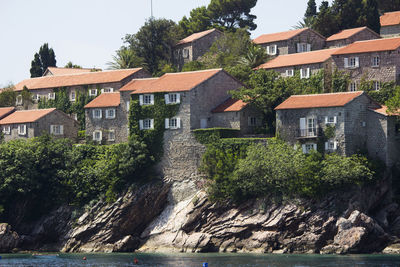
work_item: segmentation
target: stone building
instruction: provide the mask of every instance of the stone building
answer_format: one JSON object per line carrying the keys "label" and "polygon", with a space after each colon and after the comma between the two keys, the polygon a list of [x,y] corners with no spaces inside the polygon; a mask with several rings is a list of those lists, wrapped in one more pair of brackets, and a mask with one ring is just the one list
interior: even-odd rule
{"label": "stone building", "polygon": [[[64,75],[47,76],[28,79],[18,83],[15,87],[15,92],[20,93],[26,85],[32,95],[33,99],[33,105],[29,104],[28,109],[32,109],[37,108],[37,102],[41,99],[55,99],[55,89],[65,88],[69,97],[71,102],[75,102],[77,98],[78,93],[87,93],[91,96],[96,96],[103,92],[112,92],[117,91],[124,85],[133,79],[150,77],[150,74],[142,68],[137,68],[133,69],[129,69],[106,71],[96,72],[80,73]],[[17,95],[16,106],[22,106],[24,103],[21,95]]]}
{"label": "stone building", "polygon": [[91,137],[93,141],[105,144],[119,143],[127,141],[129,132],[128,129],[128,122],[126,113],[123,108],[120,97],[120,92],[116,92],[112,93],[104,93],[100,95],[85,106],[85,115],[86,135]]}
{"label": "stone building", "polygon": [[388,12],[383,14],[380,18],[380,22],[381,26],[380,35],[385,38],[399,36],[400,34],[400,11],[396,11],[394,12]]}
{"label": "stone building", "polygon": [[174,55],[175,63],[178,69],[181,70],[185,63],[191,62],[196,60],[207,52],[208,52],[213,43],[223,35],[223,33],[216,29],[211,29],[203,32],[195,33],[179,41],[176,45],[174,49]]}
{"label": "stone building", "polygon": [[253,40],[254,43],[259,45],[263,47],[267,50],[267,54],[272,56],[279,55],[283,55],[304,52],[306,52],[323,49],[325,45],[325,37],[316,32],[311,29],[307,28],[289,31],[270,34],[265,34],[260,36]]}
{"label": "stone building", "polygon": [[45,134],[50,134],[58,138],[67,138],[76,139],[78,131],[78,122],[73,119],[69,116],[61,111],[52,108],[50,109],[28,110],[16,111],[0,120],[0,126],[4,136],[4,140],[7,141],[17,139],[23,139],[35,137]]}
{"label": "stone building", "polygon": [[261,69],[272,70],[276,71],[285,77],[289,77],[294,76],[296,71],[300,71],[300,78],[308,78],[312,75],[317,73],[321,70],[332,71],[332,62],[331,55],[339,50],[339,48],[334,48],[332,49],[325,49],[321,50],[302,53],[283,55],[278,56],[257,67],[257,69]]}
{"label": "stone building", "polygon": [[311,150],[316,150],[326,153],[335,152],[339,154],[349,156],[356,153],[367,150],[370,156],[382,160],[387,166],[391,166],[397,161],[400,154],[400,139],[396,127],[396,121],[394,117],[386,114],[386,108],[376,103],[362,91],[354,92],[310,95],[298,95],[292,96],[275,108],[277,114],[276,117],[277,136],[293,145],[301,145],[303,152],[307,153]]}
{"label": "stone building", "polygon": [[358,27],[360,28],[356,28],[343,30],[331,36],[326,39],[326,47],[329,48],[342,47],[355,42],[364,40],[381,39],[380,35],[367,27]]}
{"label": "stone building", "polygon": [[101,69],[91,68],[70,68],[52,67],[48,67],[45,71],[42,76],[53,76],[66,75],[82,73],[87,73],[101,71]]}
{"label": "stone building", "polygon": [[386,38],[381,39],[356,42],[338,50],[332,54],[332,58],[337,69],[349,73],[351,81],[349,85],[349,91],[357,91],[359,87],[361,80],[372,81],[374,85],[375,90],[379,90],[383,82],[399,82],[400,66],[400,38]]}
{"label": "stone building", "polygon": [[236,129],[240,130],[240,135],[242,136],[250,134],[254,134],[262,125],[262,116],[261,112],[251,107],[246,103],[241,100],[237,100],[230,98],[212,110],[212,124],[216,127],[229,128]]}

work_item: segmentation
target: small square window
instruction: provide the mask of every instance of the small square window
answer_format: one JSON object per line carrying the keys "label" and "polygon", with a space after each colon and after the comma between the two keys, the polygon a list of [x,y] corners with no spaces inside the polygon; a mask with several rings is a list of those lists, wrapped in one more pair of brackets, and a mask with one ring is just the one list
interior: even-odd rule
{"label": "small square window", "polygon": [[96,141],[101,141],[102,139],[102,131],[98,130],[97,130],[93,132],[93,140]]}
{"label": "small square window", "polygon": [[70,101],[76,101],[76,92],[75,91],[71,91],[70,96]]}
{"label": "small square window", "polygon": [[11,134],[11,126],[3,126],[2,132],[4,133],[2,134],[9,135]]}
{"label": "small square window", "polygon": [[18,134],[21,135],[26,135],[26,125],[24,124],[20,124],[22,125],[18,125]]}
{"label": "small square window", "polygon": [[97,119],[101,119],[102,117],[102,110],[100,109],[94,109],[93,112],[93,118]]}
{"label": "small square window", "polygon": [[143,120],[143,129],[152,129],[152,120],[150,119],[147,119]]}
{"label": "small square window", "polygon": [[150,94],[145,94],[141,96],[142,99],[141,103],[142,101],[141,105],[152,105],[154,102],[154,95]]}
{"label": "small square window", "polygon": [[372,66],[375,67],[379,67],[380,63],[380,59],[379,56],[374,56],[372,59]]}
{"label": "small square window", "polygon": [[294,75],[294,69],[289,69],[287,70],[286,71],[286,76],[289,77],[293,77]]}
{"label": "small square window", "polygon": [[109,119],[114,119],[115,117],[115,109],[107,109],[106,112],[106,118]]}
{"label": "small square window", "polygon": [[22,95],[18,95],[16,98],[16,105],[22,105],[23,102]]}
{"label": "small square window", "polygon": [[375,81],[374,80],[373,85],[374,90],[379,91],[381,87],[380,81]]}
{"label": "small square window", "polygon": [[48,94],[48,99],[51,100],[55,100],[55,93],[53,92]]}
{"label": "small square window", "polygon": [[109,130],[108,135],[108,141],[115,141],[115,130]]}
{"label": "small square window", "polygon": [[249,117],[249,126],[254,126],[252,127],[257,126],[257,118],[255,117]]}
{"label": "small square window", "polygon": [[101,92],[104,93],[110,93],[114,92],[114,89],[110,87],[109,88],[105,88],[101,89]]}
{"label": "small square window", "polygon": [[357,86],[356,82],[351,82],[350,85],[350,91],[352,92],[357,91]]}
{"label": "small square window", "polygon": [[97,96],[97,89],[89,89],[89,96]]}

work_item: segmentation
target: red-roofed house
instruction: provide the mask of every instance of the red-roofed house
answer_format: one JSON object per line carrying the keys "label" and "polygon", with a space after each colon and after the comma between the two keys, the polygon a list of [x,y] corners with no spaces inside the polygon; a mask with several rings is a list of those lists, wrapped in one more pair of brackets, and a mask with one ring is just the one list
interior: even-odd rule
{"label": "red-roofed house", "polygon": [[13,107],[3,107],[5,108],[0,108],[0,120],[5,117],[14,112],[15,110],[15,108]]}
{"label": "red-roofed house", "polygon": [[349,91],[354,91],[358,90],[361,80],[372,81],[375,90],[379,90],[383,82],[399,82],[400,66],[400,38],[383,38],[385,39],[380,39],[364,41],[358,41],[340,49],[332,54],[332,58],[336,67],[340,70],[349,73],[350,75],[351,82],[349,86]]}
{"label": "red-roofed house", "polygon": [[184,64],[197,59],[202,56],[207,52],[208,52],[213,43],[223,35],[223,33],[216,29],[211,29],[203,32],[195,33],[183,39],[178,42],[174,49],[174,54],[175,62],[179,70],[181,70]]}
{"label": "red-roofed house", "polygon": [[326,47],[331,48],[338,47],[342,47],[355,42],[364,40],[381,39],[380,35],[367,27],[358,27],[360,28],[346,29],[341,31],[331,36],[326,39]]}
{"label": "red-roofed house", "polygon": [[382,106],[373,101],[366,93],[360,91],[354,92],[308,95],[293,95],[286,100],[276,108],[276,135],[293,145],[300,144],[305,154],[312,150],[317,150],[321,152],[328,153],[335,152],[340,154],[349,156],[358,152],[367,150],[371,157],[377,158],[385,162],[387,166],[392,166],[398,158],[400,154],[400,141],[396,127],[396,121],[394,117],[382,114]]}
{"label": "red-roofed house", "polygon": [[50,76],[67,75],[81,73],[87,73],[101,71],[101,69],[91,68],[70,68],[52,67],[48,67],[45,71],[42,76]]}
{"label": "red-roofed house", "polygon": [[388,12],[383,14],[380,18],[380,22],[381,26],[380,35],[385,38],[388,37],[392,37],[400,35],[400,11],[396,11],[392,12]]}
{"label": "red-roofed house", "polygon": [[4,136],[4,140],[8,141],[16,139],[37,137],[45,133],[53,135],[57,138],[67,138],[76,139],[78,131],[78,122],[73,119],[69,116],[61,111],[52,108],[50,109],[24,110],[16,111],[0,120],[0,126]]}
{"label": "red-roofed house", "polygon": [[323,49],[325,45],[325,37],[316,32],[308,28],[304,28],[300,29],[283,32],[262,35],[253,40],[254,43],[260,45],[266,49],[268,54],[273,56],[313,51]]}

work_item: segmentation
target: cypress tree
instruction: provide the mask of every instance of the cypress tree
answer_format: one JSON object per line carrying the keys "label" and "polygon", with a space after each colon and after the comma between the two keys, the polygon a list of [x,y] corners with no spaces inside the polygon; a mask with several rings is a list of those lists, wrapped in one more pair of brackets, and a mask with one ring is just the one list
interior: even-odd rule
{"label": "cypress tree", "polygon": [[315,0],[309,0],[308,2],[306,11],[304,17],[306,19],[311,17],[315,17],[317,14],[317,8]]}

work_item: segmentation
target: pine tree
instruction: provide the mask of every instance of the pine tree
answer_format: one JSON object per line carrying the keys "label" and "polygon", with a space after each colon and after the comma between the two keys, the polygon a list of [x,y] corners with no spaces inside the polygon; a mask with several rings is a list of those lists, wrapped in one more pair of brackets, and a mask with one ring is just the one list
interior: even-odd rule
{"label": "pine tree", "polygon": [[311,17],[315,17],[317,14],[317,8],[315,0],[309,0],[307,6],[306,13],[305,11],[304,19],[311,18]]}
{"label": "pine tree", "polygon": [[333,12],[331,7],[329,7],[329,2],[327,1],[322,1],[320,6],[318,15],[315,20],[313,27],[313,29],[320,33],[322,35],[327,37],[338,32],[339,30],[337,19],[337,18]]}
{"label": "pine tree", "polygon": [[35,53],[34,58],[34,59],[31,64],[31,70],[30,68],[31,78],[37,77],[41,77],[45,71],[48,67],[56,67],[56,63],[55,54],[52,48],[49,49],[48,44],[47,42],[40,47],[39,52],[40,53]]}
{"label": "pine tree", "polygon": [[41,77],[43,74],[43,70],[42,72],[40,57],[38,53],[35,53],[34,58],[31,63],[31,68],[30,70],[31,78],[37,77]]}
{"label": "pine tree", "polygon": [[380,17],[379,13],[377,0],[367,0],[365,1],[364,10],[364,15],[366,23],[366,26],[373,30],[377,33],[380,33]]}

